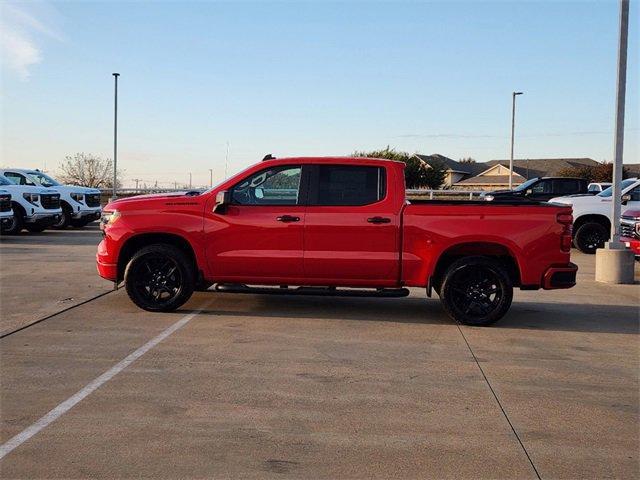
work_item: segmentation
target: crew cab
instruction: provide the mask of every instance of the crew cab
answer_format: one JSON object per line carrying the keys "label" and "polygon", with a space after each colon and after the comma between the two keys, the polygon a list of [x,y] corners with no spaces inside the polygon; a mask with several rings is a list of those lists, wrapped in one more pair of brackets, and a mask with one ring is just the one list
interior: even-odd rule
{"label": "crew cab", "polygon": [[482,196],[487,199],[491,198],[496,199],[505,198],[524,198],[535,201],[547,201],[553,197],[577,194],[588,194],[588,184],[587,180],[581,178],[559,177],[536,177],[528,180],[512,190],[499,190],[485,193]]}
{"label": "crew cab", "polygon": [[403,162],[364,158],[321,157],[266,160],[249,168],[207,191],[138,196],[111,202],[105,207],[101,224],[104,236],[97,250],[98,274],[117,283],[123,281],[133,303],[148,311],[171,311],[181,306],[196,289],[205,289],[215,284],[214,291],[279,294],[408,296],[408,287],[421,287],[438,294],[447,314],[465,324],[488,325],[505,315],[512,301],[513,287],[524,289],[571,288],[575,283],[577,268],[570,260],[572,209],[566,206],[520,201],[501,202],[429,200],[407,202]]}
{"label": "crew cab", "polygon": [[[573,227],[574,237],[573,243],[577,249],[584,253],[594,254],[598,248],[602,248],[605,242],[610,239],[613,188],[610,187],[596,195],[581,195],[553,198],[550,202],[572,206],[574,221]],[[640,209],[640,180],[635,177],[621,181],[622,204],[629,209]]]}
{"label": "crew cab", "polygon": [[635,256],[636,260],[640,260],[640,208],[630,209],[623,212],[620,222],[621,222],[620,226],[621,242],[625,243],[627,247],[633,251]]}
{"label": "crew cab", "polygon": [[11,182],[4,176],[0,175],[0,187],[11,194],[11,207],[13,211],[13,218],[11,222],[4,226],[3,233],[10,234],[19,234],[24,227],[31,232],[41,232],[58,221],[62,212],[60,206],[60,196],[57,192],[45,188],[26,185],[16,185]]}
{"label": "crew cab", "polygon": [[7,191],[1,188],[0,189],[0,232],[5,228],[10,226],[13,222],[14,217],[13,212],[11,205],[11,194]]}
{"label": "crew cab", "polygon": [[52,227],[58,229],[63,229],[70,225],[74,227],[82,227],[101,218],[101,193],[99,189],[73,185],[64,185],[45,173],[39,170],[9,168],[0,169],[0,173],[16,184],[36,186],[53,189],[60,194],[62,213],[59,219]]}

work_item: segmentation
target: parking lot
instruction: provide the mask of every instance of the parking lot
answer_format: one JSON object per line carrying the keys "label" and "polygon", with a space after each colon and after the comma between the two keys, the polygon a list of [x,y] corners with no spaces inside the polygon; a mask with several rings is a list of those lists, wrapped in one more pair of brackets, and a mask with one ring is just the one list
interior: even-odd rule
{"label": "parking lot", "polygon": [[516,292],[512,310],[492,328],[459,327],[444,314],[438,302],[416,289],[405,299],[293,297],[197,293],[184,308],[172,314],[152,314],[135,308],[122,289],[117,291],[95,274],[94,255],[101,233],[94,227],[0,239],[1,376],[2,478],[156,477],[279,478],[637,478],[639,474],[639,285],[611,286],[593,282],[594,257],[572,253],[580,268],[577,288],[569,290]]}

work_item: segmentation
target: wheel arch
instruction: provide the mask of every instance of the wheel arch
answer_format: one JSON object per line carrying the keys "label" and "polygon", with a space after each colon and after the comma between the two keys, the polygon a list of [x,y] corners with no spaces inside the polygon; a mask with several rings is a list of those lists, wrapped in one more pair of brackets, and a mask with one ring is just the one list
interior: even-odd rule
{"label": "wheel arch", "polygon": [[24,207],[21,204],[14,200],[12,200],[11,203],[12,208],[14,212],[14,216],[18,211],[23,217],[26,215],[26,211]]}
{"label": "wheel arch", "polygon": [[154,244],[167,244],[177,248],[185,253],[192,263],[195,272],[199,272],[195,253],[193,248],[187,239],[177,234],[171,233],[142,233],[133,236],[127,239],[121,248],[118,256],[117,269],[117,281],[124,279],[124,272],[127,264],[134,254],[142,248]]}
{"label": "wheel arch", "polygon": [[602,225],[609,231],[611,227],[611,222],[609,218],[605,215],[601,214],[586,214],[580,216],[574,220],[573,229],[574,236],[576,232],[584,223],[593,222],[598,223]]}
{"label": "wheel arch", "polygon": [[440,254],[434,268],[428,283],[428,295],[432,287],[439,291],[440,284],[447,269],[456,261],[461,258],[469,256],[479,256],[498,259],[497,260],[503,265],[510,277],[513,286],[521,286],[521,274],[519,264],[516,256],[510,248],[502,243],[486,241],[478,242],[466,242],[453,245],[448,248]]}

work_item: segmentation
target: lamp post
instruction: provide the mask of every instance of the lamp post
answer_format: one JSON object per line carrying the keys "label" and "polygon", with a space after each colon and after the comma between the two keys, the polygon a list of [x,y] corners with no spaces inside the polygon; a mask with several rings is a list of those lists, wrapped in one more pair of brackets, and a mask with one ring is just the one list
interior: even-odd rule
{"label": "lamp post", "polygon": [[604,249],[596,249],[596,260],[595,277],[596,281],[618,284],[630,284],[634,282],[634,255],[632,251],[627,249],[620,241],[621,186],[623,169],[623,150],[626,80],[629,12],[629,0],[619,0],[619,36],[617,74],[616,101],[613,178],[611,205],[611,241],[606,243]]}
{"label": "lamp post", "polygon": [[510,153],[509,174],[509,190],[513,190],[513,172],[514,150],[514,143],[515,121],[515,112],[516,96],[524,94],[521,92],[517,92],[513,91],[512,94],[512,111],[511,134],[511,149]]}
{"label": "lamp post", "polygon": [[210,189],[213,185],[213,169],[209,169],[210,175]]}
{"label": "lamp post", "polygon": [[121,75],[118,73],[113,73],[114,79],[114,150],[113,157],[114,155],[113,166],[113,183],[112,200],[115,200],[117,197],[116,188],[117,190],[117,126],[118,104],[118,77]]}

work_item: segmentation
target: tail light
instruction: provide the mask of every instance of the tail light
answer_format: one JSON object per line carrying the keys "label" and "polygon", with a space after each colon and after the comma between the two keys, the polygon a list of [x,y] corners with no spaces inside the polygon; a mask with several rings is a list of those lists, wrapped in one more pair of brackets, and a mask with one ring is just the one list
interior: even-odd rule
{"label": "tail light", "polygon": [[571,247],[572,243],[572,231],[573,219],[572,214],[568,213],[559,213],[557,216],[557,222],[563,226],[563,230],[561,234],[561,250],[564,252],[570,252]]}

